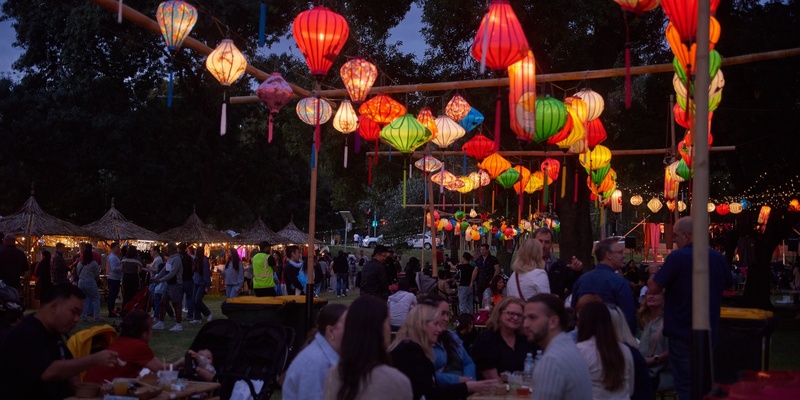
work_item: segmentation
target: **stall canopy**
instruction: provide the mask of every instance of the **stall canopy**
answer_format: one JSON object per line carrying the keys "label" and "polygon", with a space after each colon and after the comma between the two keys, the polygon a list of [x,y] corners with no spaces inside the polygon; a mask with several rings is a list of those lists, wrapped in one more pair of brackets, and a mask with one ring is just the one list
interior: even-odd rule
{"label": "stall canopy", "polygon": [[273,231],[267,227],[263,221],[260,218],[254,222],[249,229],[241,234],[238,238],[244,242],[250,244],[257,244],[263,241],[267,241],[271,245],[287,244],[291,243],[287,238]]}
{"label": "stall canopy", "polygon": [[36,201],[32,190],[31,196],[17,212],[11,215],[4,217],[0,223],[0,232],[13,234],[17,236],[28,237],[37,237],[49,235],[58,236],[64,236],[83,237],[87,238],[96,236],[91,232],[83,228],[50,215],[43,211]]}
{"label": "stall canopy", "polygon": [[231,241],[232,237],[207,226],[197,215],[194,211],[184,225],[169,230],[160,234],[159,239],[164,241],[173,242],[202,243],[226,243]]}
{"label": "stall canopy", "polygon": [[155,241],[159,239],[159,235],[156,233],[139,226],[128,220],[114,207],[114,200],[113,198],[110,210],[99,220],[83,226],[85,229],[90,231],[99,237],[106,239],[118,241],[129,240],[140,240]]}
{"label": "stall canopy", "polygon": [[295,244],[304,244],[308,243],[309,238],[307,234],[303,232],[291,221],[282,229],[277,234],[286,238],[290,243]]}

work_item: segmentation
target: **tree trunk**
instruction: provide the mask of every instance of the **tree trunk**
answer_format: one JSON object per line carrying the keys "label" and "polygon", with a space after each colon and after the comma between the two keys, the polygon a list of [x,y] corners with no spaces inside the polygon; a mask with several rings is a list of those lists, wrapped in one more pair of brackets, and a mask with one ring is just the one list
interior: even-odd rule
{"label": "tree trunk", "polygon": [[[559,185],[554,185],[558,196],[557,211],[561,228],[559,238],[559,257],[563,260],[569,260],[574,255],[584,264],[585,268],[589,266],[593,244],[592,230],[590,220],[590,211],[591,203],[589,199],[590,191],[585,183],[587,176],[586,172],[578,163],[576,157],[566,161],[567,173],[561,178],[566,180],[566,188],[564,197],[559,196],[561,191]],[[577,203],[576,200],[575,191],[577,186]],[[577,173],[577,185],[576,184],[576,171]]]}

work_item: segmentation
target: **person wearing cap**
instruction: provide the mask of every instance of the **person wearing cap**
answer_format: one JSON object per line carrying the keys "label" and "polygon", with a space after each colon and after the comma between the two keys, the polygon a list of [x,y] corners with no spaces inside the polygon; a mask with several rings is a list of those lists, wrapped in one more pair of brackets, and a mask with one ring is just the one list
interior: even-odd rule
{"label": "person wearing cap", "polygon": [[259,252],[251,258],[251,262],[253,273],[253,289],[254,293],[257,297],[276,296],[277,294],[275,288],[275,273],[274,268],[277,263],[273,256],[267,255],[271,245],[266,241],[259,242]]}
{"label": "person wearing cap", "polygon": [[388,253],[388,248],[383,245],[376,245],[372,255],[372,259],[366,263],[363,269],[360,290],[360,295],[371,295],[387,301],[389,296],[389,284],[384,263]]}

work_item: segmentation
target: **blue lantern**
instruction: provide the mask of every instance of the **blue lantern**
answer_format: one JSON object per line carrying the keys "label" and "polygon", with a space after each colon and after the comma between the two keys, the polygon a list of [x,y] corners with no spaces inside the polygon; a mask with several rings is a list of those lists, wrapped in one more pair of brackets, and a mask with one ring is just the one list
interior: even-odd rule
{"label": "blue lantern", "polygon": [[485,118],[483,114],[473,107],[463,119],[459,123],[468,133],[477,127],[483,122]]}

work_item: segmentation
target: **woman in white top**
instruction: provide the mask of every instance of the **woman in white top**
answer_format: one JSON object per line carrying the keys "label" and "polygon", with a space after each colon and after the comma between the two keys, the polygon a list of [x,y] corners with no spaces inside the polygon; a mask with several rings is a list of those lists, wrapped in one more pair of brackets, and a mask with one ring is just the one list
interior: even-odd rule
{"label": "woman in white top", "polygon": [[550,287],[543,257],[543,249],[541,244],[537,239],[529,238],[523,241],[512,265],[513,272],[507,284],[507,292],[508,296],[518,297],[525,300],[537,294],[544,293],[550,294]]}
{"label": "woman in white top", "polygon": [[582,308],[578,318],[578,339],[577,348],[587,363],[592,381],[592,396],[594,400],[629,400],[634,390],[634,370],[633,357],[629,349],[623,344],[618,341],[616,332],[608,309],[604,303],[590,302]]}

